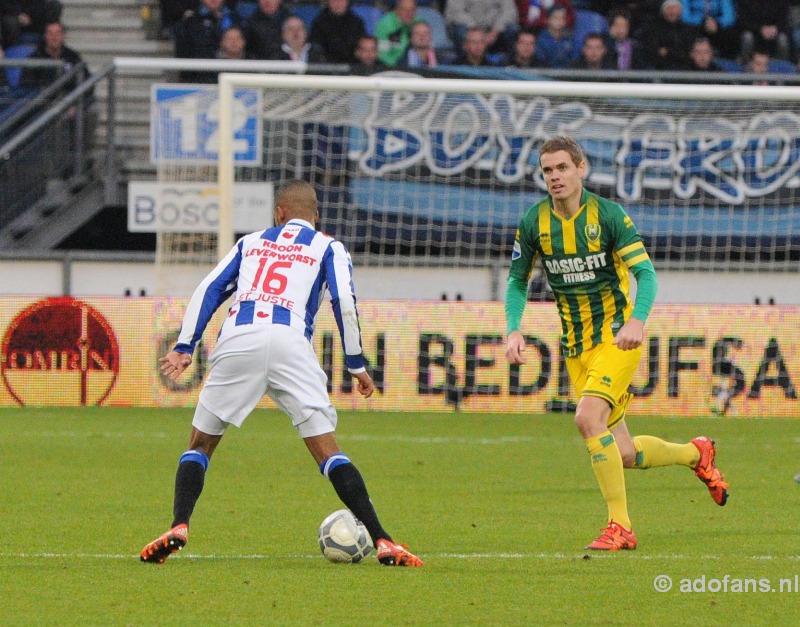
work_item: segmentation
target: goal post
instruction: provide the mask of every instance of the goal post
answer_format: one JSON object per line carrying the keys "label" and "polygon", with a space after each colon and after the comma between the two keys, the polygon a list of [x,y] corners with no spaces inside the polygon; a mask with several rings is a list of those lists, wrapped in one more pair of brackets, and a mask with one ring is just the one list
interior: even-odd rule
{"label": "goal post", "polygon": [[538,169],[538,147],[553,134],[572,134],[589,157],[586,187],[619,202],[632,214],[658,267],[679,270],[751,271],[797,271],[800,266],[800,213],[796,210],[800,185],[800,87],[782,86],[655,84],[439,79],[392,72],[368,77],[223,73],[219,75],[220,115],[219,185],[220,189],[220,255],[232,245],[233,189],[243,169],[234,164],[232,106],[235,90],[246,88],[260,91],[264,133],[263,173],[277,187],[287,178],[305,178],[318,189],[322,227],[346,242],[356,263],[383,266],[467,266],[507,264],[516,225],[525,209],[547,192]]}

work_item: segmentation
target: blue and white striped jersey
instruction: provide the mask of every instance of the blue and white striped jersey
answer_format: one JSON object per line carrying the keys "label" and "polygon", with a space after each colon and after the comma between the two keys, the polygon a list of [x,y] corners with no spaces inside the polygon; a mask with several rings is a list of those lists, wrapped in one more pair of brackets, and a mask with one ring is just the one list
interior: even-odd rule
{"label": "blue and white striped jersey", "polygon": [[315,230],[309,222],[299,219],[292,219],[284,225],[246,235],[240,239],[227,255],[196,289],[186,310],[175,351],[192,354],[215,310],[235,291],[235,298],[220,332],[220,337],[235,331],[236,327],[255,324],[279,324],[296,328],[310,341],[313,335],[317,315],[326,290],[330,291],[332,306],[346,356],[346,365],[351,372],[358,373],[365,369],[354,287],[352,280],[352,263],[349,253],[343,244],[331,237]]}

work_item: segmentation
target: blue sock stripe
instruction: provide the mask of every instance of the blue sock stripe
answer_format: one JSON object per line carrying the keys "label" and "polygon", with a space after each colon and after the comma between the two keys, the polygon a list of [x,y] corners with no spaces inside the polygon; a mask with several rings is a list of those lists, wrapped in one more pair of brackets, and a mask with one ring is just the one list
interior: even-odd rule
{"label": "blue sock stripe", "polygon": [[330,456],[320,464],[320,472],[327,478],[329,478],[329,472],[338,466],[351,463],[351,461],[344,453],[337,453]]}
{"label": "blue sock stripe", "polygon": [[179,460],[179,465],[184,462],[190,461],[198,463],[203,466],[204,471],[207,470],[209,463],[209,459],[207,455],[201,451],[195,450],[189,450],[182,454]]}

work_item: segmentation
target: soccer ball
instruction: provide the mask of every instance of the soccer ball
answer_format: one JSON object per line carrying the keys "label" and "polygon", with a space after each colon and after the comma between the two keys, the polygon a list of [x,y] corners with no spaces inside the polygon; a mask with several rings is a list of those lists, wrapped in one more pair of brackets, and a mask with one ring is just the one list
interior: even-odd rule
{"label": "soccer ball", "polygon": [[372,552],[373,546],[371,539],[364,525],[347,509],[342,509],[334,512],[324,519],[320,525],[318,533],[319,546],[324,556],[331,562],[350,563],[358,563]]}

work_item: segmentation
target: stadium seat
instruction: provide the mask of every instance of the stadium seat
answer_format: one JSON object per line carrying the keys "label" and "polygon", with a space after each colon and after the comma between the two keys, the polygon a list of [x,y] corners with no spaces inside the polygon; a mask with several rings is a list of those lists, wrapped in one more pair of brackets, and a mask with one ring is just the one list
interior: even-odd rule
{"label": "stadium seat", "polygon": [[609,26],[605,16],[597,12],[585,10],[575,10],[575,21],[573,31],[573,39],[578,49],[582,47],[586,35],[596,32],[604,34],[608,33]]}
{"label": "stadium seat", "polygon": [[240,0],[236,6],[236,11],[241,19],[245,20],[252,16],[256,12],[258,8],[258,3],[251,0]]}
{"label": "stadium seat", "polygon": [[725,58],[717,58],[713,61],[725,72],[734,73],[738,73],[742,72],[742,67],[737,61]]}
{"label": "stadium seat", "polygon": [[375,6],[363,5],[355,5],[351,7],[352,12],[361,18],[364,23],[368,35],[374,35],[375,29],[378,22],[385,14],[381,9]]}
{"label": "stadium seat", "polygon": [[416,13],[417,18],[424,21],[430,25],[432,32],[434,48],[438,51],[452,51],[456,48],[447,33],[446,24],[444,17],[439,11],[434,8],[426,6],[418,6]]}
{"label": "stadium seat", "polygon": [[[5,59],[24,59],[30,56],[37,47],[33,44],[21,44],[8,47],[5,50]],[[14,88],[18,87],[21,76],[22,70],[21,66],[8,66],[5,68],[7,81],[10,88]]]}
{"label": "stadium seat", "polygon": [[797,68],[792,62],[778,59],[771,59],[768,66],[768,70],[770,73],[791,74],[797,73]]}
{"label": "stadium seat", "polygon": [[322,7],[318,4],[301,3],[293,5],[290,10],[291,14],[301,18],[306,25],[306,29],[310,32],[312,23],[317,16],[321,13]]}

